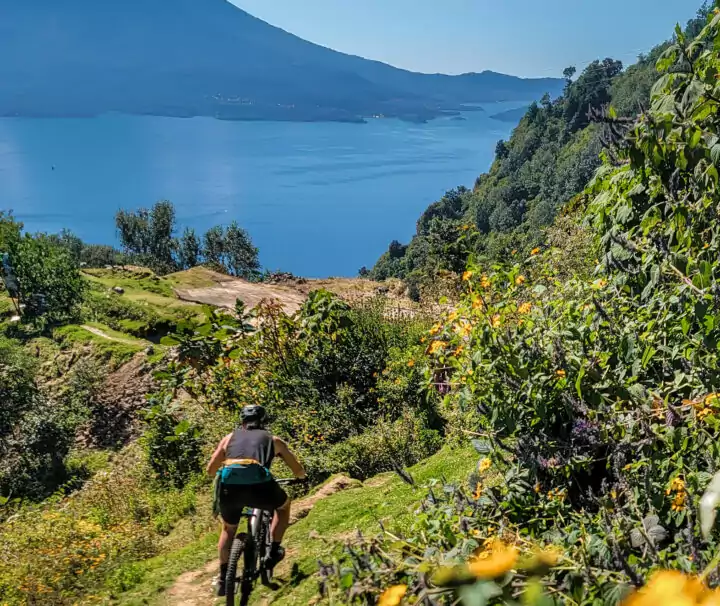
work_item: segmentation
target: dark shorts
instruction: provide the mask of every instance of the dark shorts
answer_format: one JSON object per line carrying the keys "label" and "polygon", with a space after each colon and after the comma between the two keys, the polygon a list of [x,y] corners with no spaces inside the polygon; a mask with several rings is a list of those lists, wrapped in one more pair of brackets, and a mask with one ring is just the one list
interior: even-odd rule
{"label": "dark shorts", "polygon": [[283,506],[288,501],[288,495],[276,481],[272,480],[267,482],[251,485],[221,485],[219,503],[221,517],[227,524],[235,526],[239,523],[244,508],[258,509],[273,511]]}

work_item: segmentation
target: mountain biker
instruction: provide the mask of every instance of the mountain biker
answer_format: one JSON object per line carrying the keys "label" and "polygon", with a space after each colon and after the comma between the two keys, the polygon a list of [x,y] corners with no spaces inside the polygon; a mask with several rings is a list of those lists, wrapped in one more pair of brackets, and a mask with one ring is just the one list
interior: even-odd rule
{"label": "mountain biker", "polygon": [[284,548],[280,545],[289,523],[291,502],[285,491],[275,480],[269,470],[275,456],[279,456],[298,479],[306,479],[305,469],[283,440],[266,431],[267,415],[265,408],[259,405],[251,405],[243,408],[241,415],[242,425],[220,441],[207,467],[208,474],[212,476],[218,474],[219,506],[223,526],[218,545],[220,571],[217,587],[218,596],[225,596],[225,580],[232,543],[244,508],[261,509],[275,512],[271,527],[272,546],[266,564],[271,569],[284,558]]}

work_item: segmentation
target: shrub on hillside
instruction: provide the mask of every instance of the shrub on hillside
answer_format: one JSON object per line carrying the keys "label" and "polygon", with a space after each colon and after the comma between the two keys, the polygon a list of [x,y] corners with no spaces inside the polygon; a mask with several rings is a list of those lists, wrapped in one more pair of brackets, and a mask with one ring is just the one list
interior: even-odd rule
{"label": "shrub on hillside", "polygon": [[[423,419],[408,411],[396,421],[378,420],[374,426],[333,446],[324,453],[317,456],[318,475],[329,473],[347,473],[356,479],[364,480],[383,472],[391,471],[413,465],[437,452],[442,447],[442,438],[439,431],[427,428]],[[311,451],[306,458],[312,461],[313,457]],[[310,466],[308,470],[310,474],[315,470]]]}

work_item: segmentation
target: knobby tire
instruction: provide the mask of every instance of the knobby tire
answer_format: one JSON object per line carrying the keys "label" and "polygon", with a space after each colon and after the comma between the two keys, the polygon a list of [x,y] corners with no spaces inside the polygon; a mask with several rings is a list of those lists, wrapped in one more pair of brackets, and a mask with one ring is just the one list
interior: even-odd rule
{"label": "knobby tire", "polygon": [[249,599],[249,591],[247,591],[246,582],[242,579],[238,580],[239,576],[245,576],[244,571],[238,571],[239,563],[244,555],[247,544],[247,535],[243,533],[236,536],[232,544],[226,577],[226,606],[236,606],[235,596],[240,594],[240,605],[245,606]]}

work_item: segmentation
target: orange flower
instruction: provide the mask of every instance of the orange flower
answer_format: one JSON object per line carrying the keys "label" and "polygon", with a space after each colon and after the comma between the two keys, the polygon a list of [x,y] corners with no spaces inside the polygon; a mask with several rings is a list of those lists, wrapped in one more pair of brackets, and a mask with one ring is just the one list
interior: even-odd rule
{"label": "orange flower", "polygon": [[522,285],[526,280],[526,278],[524,276],[520,275],[516,277],[515,282],[518,285]]}
{"label": "orange flower", "polygon": [[407,585],[395,585],[386,590],[381,596],[378,603],[378,606],[399,606],[407,591]]}
{"label": "orange flower", "polygon": [[481,497],[482,493],[482,483],[480,482],[476,482],[476,487],[473,494],[473,499],[477,500]]}
{"label": "orange flower", "polygon": [[479,297],[475,297],[473,300],[472,304],[472,308],[475,309],[483,309],[484,305],[483,300]]}
{"label": "orange flower", "polygon": [[472,278],[473,274],[473,272],[468,270],[469,271],[465,271],[462,276],[463,281],[468,281]]}
{"label": "orange flower", "polygon": [[518,312],[521,314],[525,314],[529,313],[532,307],[531,303],[527,302],[522,304],[518,307]]}
{"label": "orange flower", "polygon": [[488,288],[491,284],[491,283],[487,275],[483,275],[481,279],[481,284],[482,288]]}
{"label": "orange flower", "polygon": [[555,373],[557,377],[562,378],[566,376],[566,371],[562,369],[558,370]]}
{"label": "orange flower", "polygon": [[415,363],[415,361],[411,359],[411,360],[408,361],[407,366],[411,368],[414,367]]}
{"label": "orange flower", "polygon": [[515,255],[517,253],[517,249],[513,249],[511,252],[511,255]]}
{"label": "orange flower", "polygon": [[495,328],[499,327],[501,325],[502,321],[501,316],[496,314],[492,317],[491,322],[491,326]]}
{"label": "orange flower", "polygon": [[535,247],[537,248],[532,249],[531,254],[532,256],[536,255],[540,252],[540,248],[539,248]]}

